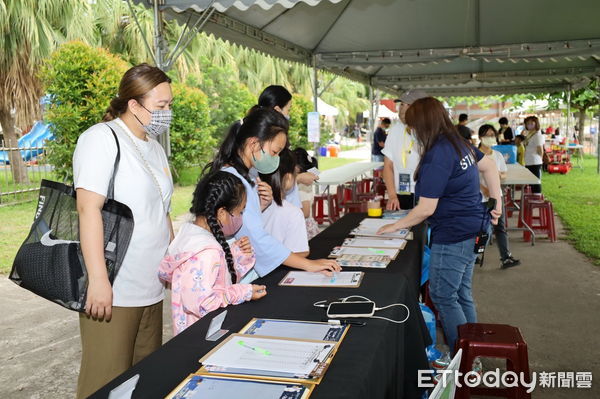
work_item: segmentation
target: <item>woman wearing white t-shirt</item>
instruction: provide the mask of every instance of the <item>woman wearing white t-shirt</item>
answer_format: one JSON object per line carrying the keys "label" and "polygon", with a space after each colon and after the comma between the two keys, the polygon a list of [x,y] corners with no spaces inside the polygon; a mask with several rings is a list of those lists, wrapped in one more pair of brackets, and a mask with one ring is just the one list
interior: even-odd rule
{"label": "woman wearing white t-shirt", "polygon": [[[538,118],[534,116],[528,116],[524,121],[526,131],[522,132],[526,139],[523,143],[525,147],[525,167],[530,170],[533,174],[541,180],[544,148],[543,147],[545,141],[544,137],[540,131],[540,126]],[[532,193],[541,193],[541,184],[531,185]]]}
{"label": "woman wearing white t-shirt", "polygon": [[[481,143],[478,149],[487,156],[493,159],[497,167],[501,181],[505,179],[507,174],[507,166],[503,154],[491,148],[498,144],[498,133],[492,125],[486,124],[480,127],[478,132]],[[490,229],[492,229],[497,239],[497,244],[500,256],[502,269],[520,265],[520,260],[514,258],[511,253],[509,247],[508,234],[507,234],[505,217],[504,213],[499,217],[497,225],[490,224]],[[480,189],[482,196],[482,202],[487,202],[490,196],[488,187],[482,174],[480,172]]]}
{"label": "woman wearing white t-shirt", "polygon": [[[128,70],[121,80],[118,95],[112,100],[102,123],[92,126],[79,137],[73,158],[74,181],[77,192],[77,207],[79,215],[81,247],[89,278],[86,301],[86,314],[80,314],[80,327],[82,346],[82,358],[77,391],[77,398],[87,397],[105,384],[159,347],[162,342],[162,315],[163,287],[158,277],[158,268],[173,235],[170,217],[168,212],[173,186],[166,155],[155,137],[167,132],[170,124],[172,95],[169,77],[158,68],[142,64]],[[128,206],[133,214],[135,227],[124,260],[112,286],[107,277],[103,244],[104,240],[101,210],[105,201],[117,151],[117,144],[111,130],[117,135],[120,151],[120,162],[115,176],[114,199]]]}

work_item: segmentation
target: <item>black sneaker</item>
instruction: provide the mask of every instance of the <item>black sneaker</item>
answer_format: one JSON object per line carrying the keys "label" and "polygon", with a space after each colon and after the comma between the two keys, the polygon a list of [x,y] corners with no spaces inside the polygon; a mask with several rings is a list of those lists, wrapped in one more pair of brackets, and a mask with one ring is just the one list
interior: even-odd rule
{"label": "black sneaker", "polygon": [[521,264],[520,260],[516,259],[515,259],[511,256],[502,261],[501,265],[501,269],[506,269],[512,267],[517,266]]}

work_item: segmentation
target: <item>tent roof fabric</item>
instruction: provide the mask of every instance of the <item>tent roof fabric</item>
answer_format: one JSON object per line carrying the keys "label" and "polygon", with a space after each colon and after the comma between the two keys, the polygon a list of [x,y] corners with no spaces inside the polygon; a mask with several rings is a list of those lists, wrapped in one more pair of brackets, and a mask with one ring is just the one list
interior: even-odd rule
{"label": "tent roof fabric", "polygon": [[325,116],[335,116],[339,115],[339,111],[336,107],[329,104],[324,101],[319,97],[317,99],[317,108],[320,115]]}
{"label": "tent roof fabric", "polygon": [[[569,85],[585,85],[592,77],[600,75],[600,1],[596,0],[500,0],[215,0],[161,0],[168,16],[184,22],[212,4],[216,9],[203,29],[219,37],[285,59],[313,65],[393,93],[419,88],[433,95],[454,96],[553,91],[563,90]],[[148,6],[152,0],[133,0]]]}

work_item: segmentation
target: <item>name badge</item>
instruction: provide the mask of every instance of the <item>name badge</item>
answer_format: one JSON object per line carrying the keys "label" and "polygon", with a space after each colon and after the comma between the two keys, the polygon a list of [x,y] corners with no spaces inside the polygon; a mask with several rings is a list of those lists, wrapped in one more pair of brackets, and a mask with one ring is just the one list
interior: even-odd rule
{"label": "name badge", "polygon": [[398,193],[401,194],[410,194],[411,192],[411,181],[410,174],[402,173],[400,173],[399,176]]}

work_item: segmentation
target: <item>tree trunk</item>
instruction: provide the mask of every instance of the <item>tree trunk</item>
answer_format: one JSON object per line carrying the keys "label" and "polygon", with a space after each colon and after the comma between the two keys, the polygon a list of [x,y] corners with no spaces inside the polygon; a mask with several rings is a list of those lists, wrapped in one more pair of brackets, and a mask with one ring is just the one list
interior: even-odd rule
{"label": "tree trunk", "polygon": [[584,109],[579,111],[578,116],[578,131],[579,129],[578,135],[578,139],[580,144],[583,145],[584,143],[584,129],[586,118],[586,110]]}
{"label": "tree trunk", "polygon": [[[14,118],[10,115],[10,110],[6,109],[0,108],[0,125],[1,125],[4,137],[4,146],[14,148],[18,147],[18,137],[14,125]],[[26,166],[21,156],[20,151],[8,151],[9,161],[14,183],[21,184],[29,183],[29,180]]]}

